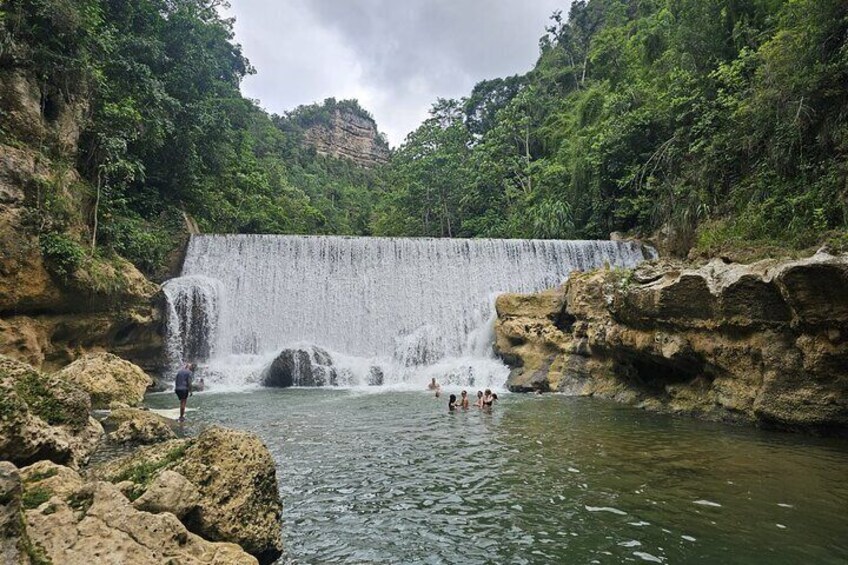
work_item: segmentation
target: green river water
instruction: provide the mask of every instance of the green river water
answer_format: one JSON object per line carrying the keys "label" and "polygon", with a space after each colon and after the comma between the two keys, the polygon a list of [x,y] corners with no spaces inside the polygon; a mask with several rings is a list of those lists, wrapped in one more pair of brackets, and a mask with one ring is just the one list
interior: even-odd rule
{"label": "green river water", "polygon": [[[848,442],[831,440],[727,426],[653,414],[602,401],[560,396],[504,395],[491,414],[472,409],[448,414],[446,398],[436,400],[424,392],[289,389],[194,394],[185,432],[192,434],[213,423],[257,432],[276,459],[284,512],[285,563],[633,563],[848,564]],[[149,395],[148,404],[155,408],[176,407],[174,394]]]}

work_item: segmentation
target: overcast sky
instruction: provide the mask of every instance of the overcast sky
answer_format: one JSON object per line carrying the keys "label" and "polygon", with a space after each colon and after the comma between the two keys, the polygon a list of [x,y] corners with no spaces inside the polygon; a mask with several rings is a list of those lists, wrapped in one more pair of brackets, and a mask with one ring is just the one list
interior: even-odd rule
{"label": "overcast sky", "polygon": [[526,72],[537,61],[538,43],[550,16],[557,8],[566,11],[571,0],[232,0],[229,14],[236,17],[236,38],[258,73],[245,79],[242,90],[246,96],[256,99],[270,112],[279,113],[329,97],[356,99],[375,116],[380,130],[387,134],[392,145],[397,145],[426,118],[428,109],[437,97],[459,97],[469,94],[474,84],[480,80]]}

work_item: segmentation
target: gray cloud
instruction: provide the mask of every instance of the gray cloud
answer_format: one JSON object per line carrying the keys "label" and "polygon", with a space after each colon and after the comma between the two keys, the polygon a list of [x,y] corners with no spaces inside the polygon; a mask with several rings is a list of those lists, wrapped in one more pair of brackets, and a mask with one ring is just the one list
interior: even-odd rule
{"label": "gray cloud", "polygon": [[373,114],[394,145],[398,143],[426,117],[428,109],[437,97],[458,97],[468,94],[476,81],[530,70],[538,54],[538,42],[551,13],[557,9],[567,10],[570,0],[232,0],[231,14],[236,17],[236,37],[259,73],[245,80],[244,94],[257,99],[270,111],[279,112],[329,97],[344,98],[357,97]]}

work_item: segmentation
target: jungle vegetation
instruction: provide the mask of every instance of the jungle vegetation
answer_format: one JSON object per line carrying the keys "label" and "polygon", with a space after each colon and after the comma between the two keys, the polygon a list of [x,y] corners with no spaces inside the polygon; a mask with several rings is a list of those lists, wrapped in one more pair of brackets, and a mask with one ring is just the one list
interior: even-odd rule
{"label": "jungle vegetation", "polygon": [[[319,155],[303,143],[303,130],[341,106],[368,115],[356,102],[331,100],[274,117],[239,92],[240,81],[253,70],[233,35],[233,22],[220,16],[221,0],[8,0],[0,6],[0,74],[21,67],[36,76],[47,99],[88,100],[79,146],[70,160],[87,186],[87,246],[115,251],[149,272],[159,266],[181,228],[183,212],[192,215],[204,231],[457,237],[606,238],[612,231],[646,234],[661,230],[673,235],[682,251],[694,245],[707,249],[756,242],[800,249],[845,232],[848,220],[848,6],[844,0],[579,0],[565,13],[554,13],[540,41],[538,61],[528,74],[482,81],[465,98],[436,100],[427,119],[395,149],[387,166],[367,171],[349,162]],[[4,128],[0,119],[0,142],[31,143]]]}

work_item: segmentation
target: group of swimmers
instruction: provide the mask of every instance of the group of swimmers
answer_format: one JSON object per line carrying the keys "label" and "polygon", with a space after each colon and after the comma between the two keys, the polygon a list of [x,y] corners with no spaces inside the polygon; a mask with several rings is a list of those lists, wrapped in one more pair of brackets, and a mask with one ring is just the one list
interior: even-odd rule
{"label": "group of swimmers", "polygon": [[[477,400],[474,405],[476,408],[491,410],[495,402],[498,401],[498,396],[489,389],[477,392]],[[448,406],[450,412],[461,408],[465,410],[469,409],[470,404],[466,390],[461,391],[460,399],[457,399],[455,394],[450,394]],[[434,391],[436,399],[441,396],[441,387],[437,382],[435,378],[432,378],[431,382],[428,386],[429,390]]]}

